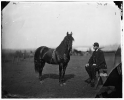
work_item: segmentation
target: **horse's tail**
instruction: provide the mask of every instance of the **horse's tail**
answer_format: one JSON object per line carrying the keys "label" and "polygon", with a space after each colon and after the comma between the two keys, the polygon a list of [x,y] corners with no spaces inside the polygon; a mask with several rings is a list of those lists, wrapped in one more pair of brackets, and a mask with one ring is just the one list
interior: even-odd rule
{"label": "horse's tail", "polygon": [[40,72],[41,62],[40,59],[41,61],[40,56],[40,51],[42,47],[38,47],[40,48],[36,49],[34,56],[34,62],[35,72],[39,72],[39,70]]}

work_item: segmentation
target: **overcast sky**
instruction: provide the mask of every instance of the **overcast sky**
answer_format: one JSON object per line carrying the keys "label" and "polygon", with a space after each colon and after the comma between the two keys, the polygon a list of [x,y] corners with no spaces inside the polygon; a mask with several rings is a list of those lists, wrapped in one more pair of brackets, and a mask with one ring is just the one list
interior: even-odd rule
{"label": "overcast sky", "polygon": [[35,3],[29,2],[19,2],[15,3],[11,2],[2,12],[2,27],[3,25],[2,34],[2,48],[20,49],[27,48],[36,48],[40,46],[57,47],[63,39],[67,32],[72,32],[75,40],[73,44],[73,47],[80,46],[92,46],[94,42],[97,42],[102,46],[117,44],[120,44],[121,40],[121,26],[120,11],[118,7],[112,2],[101,2],[101,4],[97,2],[39,2]]}

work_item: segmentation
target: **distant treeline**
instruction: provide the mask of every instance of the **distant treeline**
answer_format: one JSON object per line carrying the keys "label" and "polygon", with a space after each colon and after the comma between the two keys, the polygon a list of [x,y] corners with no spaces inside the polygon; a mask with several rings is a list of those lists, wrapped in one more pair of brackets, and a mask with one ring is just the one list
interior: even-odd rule
{"label": "distant treeline", "polygon": [[115,53],[117,51],[114,50],[112,51],[102,51],[105,53]]}

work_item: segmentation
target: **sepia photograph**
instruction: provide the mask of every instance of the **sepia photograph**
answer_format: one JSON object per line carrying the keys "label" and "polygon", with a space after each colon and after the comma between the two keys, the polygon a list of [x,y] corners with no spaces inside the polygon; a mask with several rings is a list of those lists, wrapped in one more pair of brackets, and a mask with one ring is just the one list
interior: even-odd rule
{"label": "sepia photograph", "polygon": [[72,1],[67,1],[1,1],[1,98],[35,98],[33,99],[42,98],[40,99],[47,98],[123,98],[122,79],[122,45],[123,47],[122,39],[122,35],[123,29],[122,25],[123,19],[123,1]]}

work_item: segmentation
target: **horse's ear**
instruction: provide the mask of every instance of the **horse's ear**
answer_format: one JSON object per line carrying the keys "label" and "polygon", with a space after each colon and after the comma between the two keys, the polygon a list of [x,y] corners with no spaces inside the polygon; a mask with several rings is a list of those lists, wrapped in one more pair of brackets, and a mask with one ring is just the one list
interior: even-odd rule
{"label": "horse's ear", "polygon": [[72,31],[71,34],[72,36]]}
{"label": "horse's ear", "polygon": [[69,35],[68,31],[67,33],[67,37]]}

